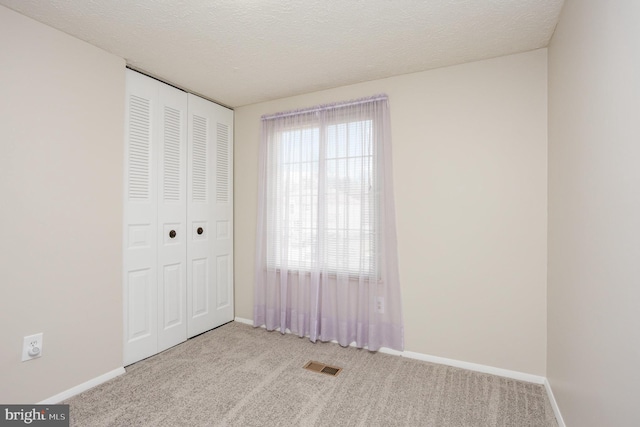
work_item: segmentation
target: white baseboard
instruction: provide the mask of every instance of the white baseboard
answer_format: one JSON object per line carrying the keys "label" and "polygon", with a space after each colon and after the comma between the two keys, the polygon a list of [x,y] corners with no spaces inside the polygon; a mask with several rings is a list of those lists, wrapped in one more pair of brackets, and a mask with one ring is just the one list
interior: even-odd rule
{"label": "white baseboard", "polygon": [[[423,361],[455,367],[499,376],[527,382],[544,385],[559,426],[560,427],[566,427],[548,381],[546,377],[484,365],[452,359],[435,356],[409,351],[399,351],[387,348],[381,348],[379,352]],[[237,317],[234,320],[244,324],[253,325],[253,320]],[[287,329],[286,333],[291,333]]]}
{"label": "white baseboard", "polygon": [[107,381],[125,373],[124,367],[120,367],[76,386],[62,392],[40,402],[37,404],[56,404],[80,393],[90,389]]}
{"label": "white baseboard", "polygon": [[[470,370],[504,377],[543,385],[545,381],[545,377],[514,371],[478,364],[435,356],[409,351],[399,351],[383,347],[378,352],[388,354],[424,361],[456,367]],[[253,325],[253,321],[245,318],[235,317],[235,321],[245,324]],[[286,333],[290,333],[287,329]]]}
{"label": "white baseboard", "polygon": [[245,324],[252,325],[253,325],[253,321],[252,320],[239,317],[235,317],[234,320],[234,321]]}
{"label": "white baseboard", "polygon": [[552,390],[550,383],[547,378],[545,378],[544,385],[552,407],[559,427],[566,427],[566,425],[561,414],[560,410]]}
{"label": "white baseboard", "polygon": [[[513,379],[543,385],[546,377],[526,373],[499,368],[491,366],[440,357],[410,351],[398,352],[393,349],[391,354],[400,353],[401,356],[433,363],[446,365],[478,372],[490,374]],[[381,349],[381,352],[387,352],[387,349]]]}

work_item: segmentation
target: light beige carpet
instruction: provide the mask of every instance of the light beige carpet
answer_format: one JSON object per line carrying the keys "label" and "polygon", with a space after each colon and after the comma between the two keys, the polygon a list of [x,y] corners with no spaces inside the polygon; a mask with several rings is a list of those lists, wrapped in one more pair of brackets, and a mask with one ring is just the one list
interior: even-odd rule
{"label": "light beige carpet", "polygon": [[[468,426],[557,426],[543,386],[470,371],[326,343],[313,344],[309,340],[232,322],[127,368],[127,373],[67,401],[70,405],[71,425],[84,426],[433,426],[439,427]],[[309,359],[344,368],[342,372],[335,377],[302,369]]]}

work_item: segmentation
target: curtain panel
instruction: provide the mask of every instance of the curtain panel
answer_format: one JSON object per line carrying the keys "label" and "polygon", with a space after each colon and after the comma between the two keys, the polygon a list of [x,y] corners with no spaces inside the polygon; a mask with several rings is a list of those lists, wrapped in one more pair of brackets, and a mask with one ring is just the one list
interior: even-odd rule
{"label": "curtain panel", "polygon": [[259,160],[259,188],[256,262],[254,296],[254,325],[308,337],[313,341],[336,341],[343,346],[351,345],[375,351],[382,347],[404,350],[392,176],[391,139],[388,99],[385,94],[372,97],[263,116]]}

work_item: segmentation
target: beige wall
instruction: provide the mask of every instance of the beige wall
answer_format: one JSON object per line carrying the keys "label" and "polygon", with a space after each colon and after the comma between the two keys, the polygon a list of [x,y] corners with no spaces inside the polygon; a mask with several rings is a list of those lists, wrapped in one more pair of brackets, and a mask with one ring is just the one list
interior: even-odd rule
{"label": "beige wall", "polygon": [[[0,263],[2,274],[0,285],[0,403],[37,402],[122,366],[122,304],[121,255],[124,86],[124,60],[0,6],[0,163],[1,225]],[[20,362],[23,336],[44,332],[43,357],[26,362]]]}
{"label": "beige wall", "polygon": [[[235,168],[235,234],[236,316],[251,318],[257,188],[257,149],[260,114],[343,100],[384,92],[391,98],[399,246],[405,317],[407,350],[537,374],[545,375],[546,333],[546,49],[528,53],[381,80],[236,109]],[[5,226],[0,253],[3,274],[0,317],[0,402],[36,402],[122,366],[122,308],[121,259],[124,66],[123,60],[0,6],[0,53],[4,59],[0,72],[0,136],[4,155],[0,156],[0,191],[4,198],[0,218]],[[44,357],[20,363],[22,336],[44,331]]]}
{"label": "beige wall", "polygon": [[640,118],[640,1],[567,0],[549,50],[549,176],[548,377],[566,423],[570,426],[640,426],[638,403],[640,347]]}
{"label": "beige wall", "polygon": [[547,176],[547,51],[542,50],[365,83],[237,108],[235,119],[235,281],[236,316],[252,319],[257,189],[257,174],[260,115],[269,113],[383,93],[389,94],[392,119],[399,254],[406,333],[406,350],[541,375],[546,374],[546,246]]}

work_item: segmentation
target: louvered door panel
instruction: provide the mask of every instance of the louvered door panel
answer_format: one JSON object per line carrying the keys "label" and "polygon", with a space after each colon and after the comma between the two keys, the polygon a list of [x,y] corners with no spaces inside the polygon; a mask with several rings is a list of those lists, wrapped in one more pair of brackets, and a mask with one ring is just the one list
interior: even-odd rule
{"label": "louvered door panel", "polygon": [[228,124],[220,121],[216,123],[216,203],[221,204],[225,204],[229,203],[230,194],[231,190],[230,186],[231,178],[230,174],[231,166],[231,144],[230,142],[231,130]]}
{"label": "louvered door panel", "polygon": [[187,253],[187,295],[188,336],[192,337],[213,328],[212,294],[210,290],[215,289],[211,274],[211,254],[209,250],[210,233],[210,216],[212,212],[210,205],[209,188],[209,168],[213,165],[210,151],[212,135],[209,107],[210,103],[200,98],[189,95],[188,116],[188,188],[187,195],[188,199],[187,216],[190,232]]}
{"label": "louvered door panel", "polygon": [[216,230],[215,241],[213,245],[213,251],[216,258],[216,314],[219,322],[223,323],[233,319],[233,190],[232,186],[233,160],[233,137],[232,133],[233,127],[233,111],[223,108],[219,108],[216,115],[216,193],[214,209],[214,214],[216,221]]}
{"label": "louvered door panel", "polygon": [[157,143],[159,157],[157,166],[158,200],[158,223],[157,227],[158,241],[158,328],[158,353],[187,339],[186,302],[186,206],[187,152],[186,148],[187,128],[187,94],[179,90],[159,82],[159,127]]}
{"label": "louvered door panel", "polygon": [[191,154],[190,162],[191,170],[191,201],[194,203],[201,203],[206,204],[208,197],[208,152],[209,124],[208,119],[197,114],[193,114],[191,124],[192,133],[190,142]]}
{"label": "louvered door panel", "polygon": [[151,168],[151,164],[152,120],[151,116],[152,112],[152,100],[130,93],[128,106],[129,110],[129,115],[128,130],[127,134],[129,143],[127,157],[127,169],[129,173],[127,181],[128,189],[127,193],[129,201],[140,202],[150,202]]}
{"label": "louvered door panel", "polygon": [[183,187],[186,182],[186,176],[182,176],[186,173],[185,163],[186,159],[184,147],[182,143],[183,135],[186,137],[186,129],[184,125],[185,119],[184,115],[186,111],[182,111],[163,104],[163,128],[164,132],[162,152],[163,156],[160,163],[163,169],[162,178],[163,202],[168,203],[178,203],[185,200],[186,195]]}
{"label": "louvered door panel", "polygon": [[154,179],[154,166],[157,161],[157,152],[152,141],[157,137],[155,118],[158,106],[158,93],[156,83],[134,72],[127,70],[127,78],[125,134],[125,183],[123,254],[124,347],[124,364],[127,365],[156,353],[157,345],[157,262],[156,253],[157,241],[156,230],[157,224],[156,211],[156,183]]}
{"label": "louvered door panel", "polygon": [[[218,206],[224,205],[227,212],[231,212],[232,203],[231,190],[232,139],[233,115],[232,111],[190,94],[189,96],[188,169],[188,197],[187,220],[190,230],[187,254],[188,336],[193,336],[218,326],[233,319],[232,265],[232,254],[230,250],[216,251],[222,241],[230,247],[232,240],[232,218],[228,215],[222,218],[217,218]],[[221,236],[220,230],[224,230]]]}

